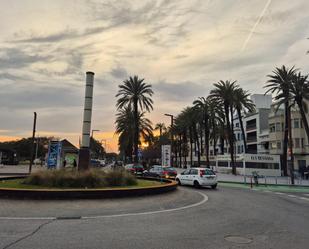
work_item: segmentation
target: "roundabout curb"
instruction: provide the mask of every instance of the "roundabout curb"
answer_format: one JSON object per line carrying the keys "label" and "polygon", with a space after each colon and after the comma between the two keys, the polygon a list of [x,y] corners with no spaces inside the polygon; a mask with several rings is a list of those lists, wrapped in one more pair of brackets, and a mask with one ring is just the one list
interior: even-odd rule
{"label": "roundabout curb", "polygon": [[[138,177],[138,179],[141,179],[153,181],[161,181],[165,183],[161,185],[157,186],[134,188],[122,188],[94,189],[28,189],[6,188],[0,188],[0,198],[21,199],[101,199],[112,198],[135,197],[149,195],[153,195],[160,194],[176,190],[178,185],[175,181],[167,179],[163,179],[144,177]],[[21,177],[10,177],[10,180],[23,178]]]}

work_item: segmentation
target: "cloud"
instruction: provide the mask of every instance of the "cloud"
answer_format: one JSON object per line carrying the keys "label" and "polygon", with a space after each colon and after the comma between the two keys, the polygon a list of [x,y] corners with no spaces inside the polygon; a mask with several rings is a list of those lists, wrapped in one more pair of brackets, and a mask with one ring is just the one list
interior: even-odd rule
{"label": "cloud", "polygon": [[2,49],[0,52],[0,69],[18,68],[25,67],[33,63],[40,61],[46,61],[50,60],[52,56],[48,55],[43,56],[36,53],[32,54],[30,54],[23,50],[18,48],[5,48],[7,49]]}
{"label": "cloud", "polygon": [[206,96],[207,94],[207,90],[209,86],[188,81],[184,82],[174,83],[170,83],[163,81],[162,81],[153,85],[154,90],[156,95],[162,100],[167,101],[186,102],[189,100],[193,101],[195,97],[202,96]]}
{"label": "cloud", "polygon": [[112,69],[110,73],[113,77],[120,79],[124,79],[123,80],[128,76],[128,74],[125,68],[118,66],[117,67]]}

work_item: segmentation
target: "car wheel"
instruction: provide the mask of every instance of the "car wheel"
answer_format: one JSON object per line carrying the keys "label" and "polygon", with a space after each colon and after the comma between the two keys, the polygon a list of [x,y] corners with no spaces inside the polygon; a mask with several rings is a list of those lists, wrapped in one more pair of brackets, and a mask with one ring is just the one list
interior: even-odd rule
{"label": "car wheel", "polygon": [[180,187],[182,185],[180,180],[178,179],[176,179],[177,182]]}
{"label": "car wheel", "polygon": [[194,187],[196,188],[200,188],[200,185],[198,181],[194,181]]}
{"label": "car wheel", "polygon": [[212,189],[216,189],[217,188],[217,184],[215,184],[211,186]]}

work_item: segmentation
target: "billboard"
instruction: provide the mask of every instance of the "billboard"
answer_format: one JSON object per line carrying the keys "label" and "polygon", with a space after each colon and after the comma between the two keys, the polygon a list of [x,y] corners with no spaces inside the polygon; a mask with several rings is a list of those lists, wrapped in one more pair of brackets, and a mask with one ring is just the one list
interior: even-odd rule
{"label": "billboard", "polygon": [[61,142],[59,141],[50,141],[48,150],[47,165],[48,168],[60,168],[61,150]]}
{"label": "billboard", "polygon": [[171,145],[162,145],[161,148],[161,163],[163,167],[170,167],[171,165]]}

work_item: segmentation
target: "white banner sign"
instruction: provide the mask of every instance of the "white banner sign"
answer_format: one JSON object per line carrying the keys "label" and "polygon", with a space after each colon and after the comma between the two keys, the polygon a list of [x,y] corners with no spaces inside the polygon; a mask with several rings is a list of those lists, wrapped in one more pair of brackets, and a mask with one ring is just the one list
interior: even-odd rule
{"label": "white banner sign", "polygon": [[171,166],[171,145],[162,145],[161,148],[161,155],[162,165],[163,167],[167,167]]}

